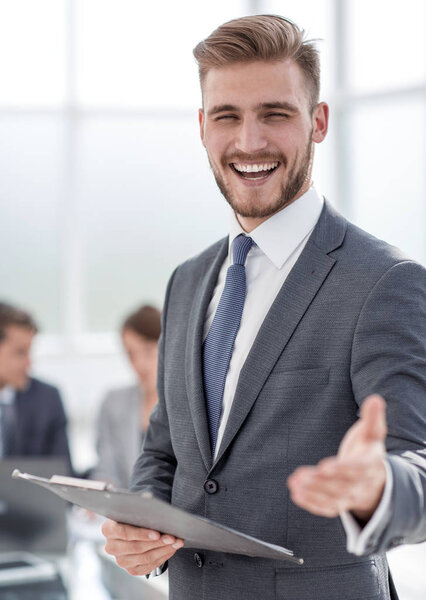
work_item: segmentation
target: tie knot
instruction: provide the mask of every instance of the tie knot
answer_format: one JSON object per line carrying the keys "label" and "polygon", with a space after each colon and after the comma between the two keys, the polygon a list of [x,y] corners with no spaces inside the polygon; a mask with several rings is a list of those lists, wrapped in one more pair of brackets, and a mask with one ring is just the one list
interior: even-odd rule
{"label": "tie knot", "polygon": [[233,263],[235,264],[244,265],[249,251],[253,244],[252,238],[241,234],[235,238],[233,244]]}

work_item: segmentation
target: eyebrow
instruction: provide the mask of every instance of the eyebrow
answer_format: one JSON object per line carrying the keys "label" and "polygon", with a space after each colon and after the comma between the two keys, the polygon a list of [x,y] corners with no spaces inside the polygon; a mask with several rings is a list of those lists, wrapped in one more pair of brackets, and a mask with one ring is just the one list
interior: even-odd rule
{"label": "eyebrow", "polygon": [[[300,112],[298,107],[288,102],[277,101],[273,102],[260,103],[255,106],[255,110],[274,109],[279,109],[284,110],[288,112],[296,113]],[[219,113],[224,112],[239,112],[238,107],[230,104],[224,104],[220,105],[216,105],[208,112],[208,116],[212,116]]]}
{"label": "eyebrow", "polygon": [[265,109],[279,109],[284,110],[290,112],[296,113],[301,112],[297,106],[287,102],[276,101],[276,102],[259,103],[255,108],[258,110]]}
{"label": "eyebrow", "polygon": [[228,112],[226,111],[233,112],[238,112],[238,108],[236,106],[229,104],[224,104],[220,105],[217,105],[213,107],[209,112],[208,110],[208,115],[211,116],[217,114],[221,112]]}

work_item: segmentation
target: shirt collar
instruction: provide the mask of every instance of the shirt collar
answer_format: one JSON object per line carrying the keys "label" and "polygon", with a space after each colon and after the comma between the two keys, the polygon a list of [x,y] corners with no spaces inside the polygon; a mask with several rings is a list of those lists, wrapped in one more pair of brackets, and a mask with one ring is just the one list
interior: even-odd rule
{"label": "shirt collar", "polygon": [[1,390],[0,391],[0,404],[12,404],[14,400],[15,396],[15,391],[12,387],[6,386]]}
{"label": "shirt collar", "polygon": [[[277,269],[281,269],[290,256],[307,235],[311,233],[321,213],[324,202],[323,198],[312,185],[309,190],[294,202],[262,223],[251,232],[250,236],[255,243],[274,265]],[[231,213],[228,257],[232,256],[231,249],[234,239],[241,234],[245,234],[234,213]]]}

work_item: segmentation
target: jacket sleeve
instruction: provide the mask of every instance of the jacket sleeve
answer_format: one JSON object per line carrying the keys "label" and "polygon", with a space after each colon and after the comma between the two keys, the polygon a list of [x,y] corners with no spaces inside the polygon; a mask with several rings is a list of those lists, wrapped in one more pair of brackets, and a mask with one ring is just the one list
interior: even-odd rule
{"label": "jacket sleeve", "polygon": [[167,311],[173,280],[177,270],[175,270],[168,284],[162,316],[162,331],[159,342],[159,353],[157,383],[158,393],[158,402],[151,414],[149,425],[142,450],[134,466],[130,486],[131,491],[149,491],[157,497],[168,502],[171,502],[171,494],[176,466],[176,459],[174,454],[170,436],[169,423],[164,393],[165,349],[167,342]]}
{"label": "jacket sleeve", "polygon": [[416,262],[404,261],[391,267],[379,280],[371,291],[360,313],[353,341],[351,368],[351,378],[356,401],[360,405],[369,394],[380,393],[386,401],[386,413],[388,432],[386,443],[388,463],[391,469],[393,482],[390,517],[385,528],[377,530],[368,543],[365,554],[387,550],[404,543],[418,543],[426,540],[426,270]]}

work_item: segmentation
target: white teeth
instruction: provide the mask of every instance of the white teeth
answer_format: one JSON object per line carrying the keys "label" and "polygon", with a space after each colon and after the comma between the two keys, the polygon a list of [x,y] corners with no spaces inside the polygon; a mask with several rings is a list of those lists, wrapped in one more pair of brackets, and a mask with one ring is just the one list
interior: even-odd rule
{"label": "white teeth", "polygon": [[267,171],[272,169],[278,166],[279,162],[272,162],[274,163],[256,164],[247,164],[233,163],[234,168],[238,171],[241,172],[251,173],[252,172]]}

